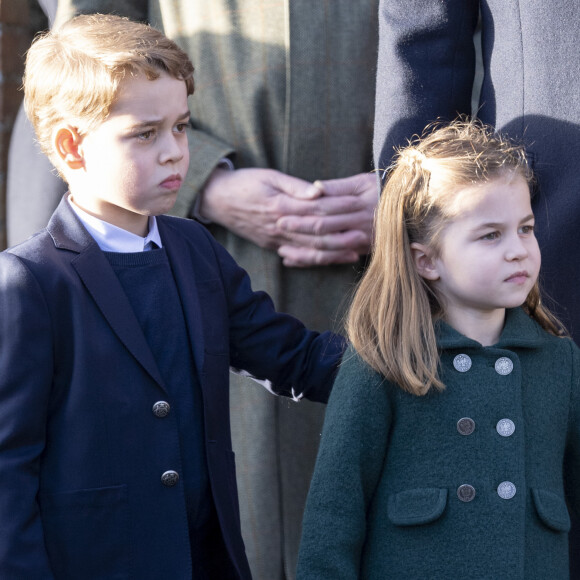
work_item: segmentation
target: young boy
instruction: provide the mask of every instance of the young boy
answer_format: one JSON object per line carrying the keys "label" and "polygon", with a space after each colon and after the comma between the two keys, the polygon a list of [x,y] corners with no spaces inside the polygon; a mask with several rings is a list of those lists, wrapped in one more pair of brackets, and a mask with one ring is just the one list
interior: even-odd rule
{"label": "young boy", "polygon": [[229,432],[228,377],[230,365],[260,380],[274,393],[325,402],[344,346],[341,338],[307,331],[296,319],[275,312],[267,295],[252,292],[247,275],[198,223],[160,215],[172,207],[189,165],[185,129],[189,118],[187,98],[193,91],[192,66],[184,52],[153,28],[113,16],[81,16],[35,42],[28,53],[25,77],[25,104],[40,144],[71,188],[44,231],[0,256],[0,579],[210,579],[251,578],[240,533],[234,461]]}

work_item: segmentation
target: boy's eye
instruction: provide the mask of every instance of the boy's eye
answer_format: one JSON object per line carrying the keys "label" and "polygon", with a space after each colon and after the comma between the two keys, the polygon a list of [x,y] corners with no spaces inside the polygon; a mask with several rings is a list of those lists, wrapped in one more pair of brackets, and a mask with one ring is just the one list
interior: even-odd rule
{"label": "boy's eye", "polygon": [[185,132],[186,129],[188,125],[188,123],[180,123],[176,125],[176,132],[181,133]]}
{"label": "boy's eye", "polygon": [[500,233],[496,231],[483,235],[481,239],[486,240],[494,240],[500,237]]}
{"label": "boy's eye", "polygon": [[137,135],[138,138],[144,140],[148,140],[152,138],[154,134],[154,131],[152,130],[148,130],[142,132]]}

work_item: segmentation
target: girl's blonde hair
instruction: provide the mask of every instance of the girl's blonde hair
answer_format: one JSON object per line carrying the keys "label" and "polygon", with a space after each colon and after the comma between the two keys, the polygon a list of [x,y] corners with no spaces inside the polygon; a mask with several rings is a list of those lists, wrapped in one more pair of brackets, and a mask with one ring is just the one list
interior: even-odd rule
{"label": "girl's blonde hair", "polygon": [[63,122],[74,124],[82,136],[106,119],[118,94],[120,83],[129,75],[144,75],[151,80],[157,79],[162,71],[186,83],[188,95],[193,93],[193,66],[186,53],[159,31],[147,25],[114,15],[91,14],[78,16],[56,29],[38,36],[27,53],[24,78],[24,102],[26,113],[34,128],[41,149],[58,169],[58,157],[54,154],[52,146],[52,134],[55,127]]}
{"label": "girl's blonde hair", "polygon": [[[434,124],[427,128],[421,138],[416,137],[408,146],[399,150],[392,166],[387,170],[388,175],[375,216],[375,239],[370,263],[356,291],[347,319],[347,331],[350,341],[363,359],[374,369],[413,394],[423,395],[433,387],[443,389],[438,372],[439,358],[433,321],[442,315],[442,304],[428,284],[417,272],[411,249],[412,242],[425,244],[437,252],[440,235],[448,220],[453,217],[453,199],[458,190],[498,178],[521,175],[531,187],[533,178],[523,147],[512,142],[481,123],[462,117],[449,124]],[[522,307],[550,333],[563,334],[561,323],[541,304],[539,287],[537,281]]]}

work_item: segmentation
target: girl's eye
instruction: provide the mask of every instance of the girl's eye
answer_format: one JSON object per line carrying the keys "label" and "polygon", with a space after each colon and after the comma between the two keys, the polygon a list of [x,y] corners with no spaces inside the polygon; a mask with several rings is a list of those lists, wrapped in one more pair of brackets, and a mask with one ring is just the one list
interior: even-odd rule
{"label": "girl's eye", "polygon": [[499,232],[495,231],[493,232],[491,232],[481,237],[483,238],[480,239],[487,240],[494,240],[500,237],[500,236]]}
{"label": "girl's eye", "polygon": [[154,134],[154,131],[152,130],[146,130],[148,131],[144,131],[138,134],[137,137],[142,140],[148,140],[152,138]]}
{"label": "girl's eye", "polygon": [[522,234],[530,234],[534,232],[534,225],[525,225],[521,227],[520,230]]}
{"label": "girl's eye", "polygon": [[176,125],[176,132],[180,133],[184,133],[188,125],[188,123],[180,123]]}

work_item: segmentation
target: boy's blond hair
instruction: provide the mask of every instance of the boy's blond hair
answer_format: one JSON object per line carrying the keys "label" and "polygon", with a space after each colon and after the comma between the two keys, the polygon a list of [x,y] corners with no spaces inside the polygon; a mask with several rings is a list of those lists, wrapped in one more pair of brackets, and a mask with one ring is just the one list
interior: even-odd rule
{"label": "boy's blond hair", "polygon": [[[450,124],[428,126],[422,138],[417,138],[400,150],[389,172],[375,217],[375,237],[371,262],[357,289],[347,320],[347,333],[355,349],[371,367],[410,392],[419,395],[427,393],[432,387],[443,389],[438,372],[439,358],[433,321],[443,315],[444,305],[428,283],[417,273],[411,248],[413,242],[425,244],[438,254],[441,231],[454,215],[456,194],[461,189],[503,177],[508,179],[519,174],[531,186],[534,179],[523,147],[494,132],[492,128],[466,118],[461,118]],[[561,323],[541,304],[539,287],[537,281],[522,307],[546,330],[554,334],[562,334]]]}
{"label": "boy's blond hair", "polygon": [[114,15],[91,14],[78,16],[55,30],[42,34],[36,38],[27,54],[24,79],[24,102],[26,113],[34,128],[40,147],[58,169],[59,160],[52,148],[52,135],[55,127],[63,122],[73,125],[81,135],[86,134],[106,119],[118,94],[120,83],[129,75],[144,75],[151,80],[158,78],[161,70],[186,83],[188,95],[193,93],[193,67],[186,53],[159,31],[147,25]]}

